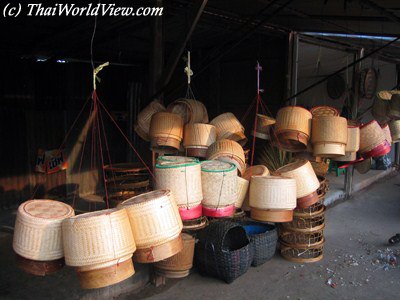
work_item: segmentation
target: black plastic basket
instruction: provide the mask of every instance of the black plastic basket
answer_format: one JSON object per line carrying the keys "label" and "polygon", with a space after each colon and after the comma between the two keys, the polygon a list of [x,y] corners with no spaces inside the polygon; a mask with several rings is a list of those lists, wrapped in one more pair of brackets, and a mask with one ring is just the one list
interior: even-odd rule
{"label": "black plastic basket", "polygon": [[258,266],[262,264],[271,259],[274,255],[276,251],[278,236],[277,230],[275,226],[271,224],[269,224],[251,221],[246,221],[238,223],[243,226],[250,240],[250,243],[253,249],[254,255],[252,266]]}
{"label": "black plastic basket", "polygon": [[199,240],[195,249],[195,262],[198,269],[201,274],[219,278],[223,280],[227,283],[231,283],[237,278],[247,272],[253,260],[253,250],[244,228],[236,223],[225,221],[212,223],[198,235]]}

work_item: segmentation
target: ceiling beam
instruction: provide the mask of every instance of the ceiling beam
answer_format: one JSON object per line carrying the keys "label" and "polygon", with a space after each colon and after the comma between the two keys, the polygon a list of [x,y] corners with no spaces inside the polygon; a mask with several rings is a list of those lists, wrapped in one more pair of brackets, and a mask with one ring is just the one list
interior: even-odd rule
{"label": "ceiling beam", "polygon": [[394,14],[386,10],[385,8],[378,5],[372,1],[370,0],[359,0],[360,4],[363,5],[364,5],[374,10],[392,21],[400,25],[400,18],[398,17]]}

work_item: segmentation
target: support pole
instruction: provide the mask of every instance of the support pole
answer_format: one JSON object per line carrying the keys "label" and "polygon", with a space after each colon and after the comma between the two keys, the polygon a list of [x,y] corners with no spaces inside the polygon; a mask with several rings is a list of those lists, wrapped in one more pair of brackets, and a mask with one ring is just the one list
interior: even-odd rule
{"label": "support pole", "polygon": [[[298,33],[294,32],[293,35],[293,61],[292,78],[291,83],[292,85],[291,89],[293,92],[293,94],[297,94],[298,90],[298,63],[299,40],[299,38]],[[297,96],[292,99],[291,104],[296,106],[297,102]]]}
{"label": "support pole", "polygon": [[[400,143],[395,143],[395,157],[394,162],[396,166],[399,166],[400,162]],[[400,64],[398,64],[396,65],[397,75],[397,88],[399,88],[400,86]]]}

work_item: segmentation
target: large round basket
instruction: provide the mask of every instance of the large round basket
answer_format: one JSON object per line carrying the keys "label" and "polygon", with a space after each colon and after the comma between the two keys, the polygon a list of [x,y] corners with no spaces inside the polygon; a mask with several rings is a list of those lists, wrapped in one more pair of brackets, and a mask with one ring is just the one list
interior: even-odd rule
{"label": "large round basket", "polygon": [[205,161],[201,163],[201,173],[203,196],[202,205],[211,208],[217,208],[232,205],[236,202],[238,189],[237,178],[237,173],[235,165],[227,162],[215,161]]}
{"label": "large round basket", "polygon": [[278,147],[284,150],[289,151],[297,152],[306,150],[308,141],[310,137],[311,129],[311,124],[312,114],[306,109],[301,107],[295,106],[289,106],[280,109],[277,114],[275,128],[275,133],[278,141],[277,143]]}
{"label": "large round basket", "polygon": [[345,118],[336,116],[320,116],[312,119],[312,133],[313,155],[323,157],[335,157],[340,156],[345,154],[345,150],[347,141],[347,121]]}
{"label": "large round basket", "polygon": [[313,118],[327,116],[339,116],[339,112],[336,108],[328,106],[315,106],[317,107],[313,107],[310,111],[311,113]]}
{"label": "large round basket", "polygon": [[207,123],[209,122],[207,110],[203,103],[199,101],[192,99],[186,99],[182,98],[175,101],[168,105],[167,110],[172,113],[180,115],[184,121],[185,124],[190,123]]}
{"label": "large round basket", "polygon": [[154,264],[155,271],[159,274],[168,278],[182,278],[188,276],[191,268],[192,268],[194,255],[195,239],[193,236],[184,233],[182,236],[183,243],[183,247],[182,251],[171,257],[167,259],[158,262]]}
{"label": "large round basket", "polygon": [[207,155],[207,160],[218,160],[233,163],[237,168],[237,169],[241,175],[246,171],[245,157],[243,149],[238,143],[232,140],[227,139],[223,139],[214,143],[208,148]]}
{"label": "large round basket", "polygon": [[163,153],[173,153],[177,152],[180,148],[180,144],[183,138],[183,119],[179,115],[171,113],[165,112],[159,112],[154,114],[151,120],[150,127],[150,131],[149,135],[151,140],[151,147],[154,152]]}
{"label": "large round basket", "polygon": [[364,158],[380,156],[387,154],[390,150],[390,145],[386,140],[385,134],[379,124],[374,120],[365,124],[360,127],[360,147],[359,151]]}
{"label": "large round basket", "polygon": [[[201,167],[198,159],[194,158],[175,156],[162,156],[158,158],[155,170],[155,189],[166,189],[170,190],[178,207],[188,209],[192,208],[201,204],[203,197],[201,179]],[[199,210],[200,214],[191,217],[192,219],[201,217],[201,209]]]}
{"label": "large round basket", "polygon": [[284,166],[275,171],[275,174],[286,177],[294,178],[296,181],[297,199],[308,195],[316,191],[320,184],[316,175],[309,161],[303,160],[299,160]]}
{"label": "large round basket", "polygon": [[387,142],[390,144],[392,143],[392,139],[389,125],[387,124],[382,125],[381,127],[383,131]]}
{"label": "large round basket", "polygon": [[206,157],[208,147],[216,141],[216,130],[215,126],[209,124],[195,123],[190,123],[185,125],[184,131],[183,146],[185,147],[188,156],[201,157]]}
{"label": "large round basket", "polygon": [[393,94],[390,101],[389,106],[387,113],[387,114],[389,118],[397,120],[400,119],[400,94],[396,93],[397,94]]}
{"label": "large round basket", "polygon": [[283,258],[289,261],[299,263],[310,263],[320,261],[323,257],[324,243],[324,239],[316,244],[312,246],[304,245],[306,246],[296,246],[296,247],[288,245],[281,241],[281,247],[280,252]]}
{"label": "large round basket", "polygon": [[[65,219],[62,224],[63,242],[65,254],[65,260],[67,265],[77,267],[76,269],[82,288],[95,288],[104,287],[121,281],[135,274],[131,260],[132,254],[136,249],[128,216],[126,210],[117,208],[82,214],[71,218]],[[116,274],[111,279],[110,274]],[[121,262],[128,261],[121,266]]]}
{"label": "large round basket", "polygon": [[270,134],[271,126],[276,123],[276,120],[272,118],[265,115],[259,114],[258,113],[256,117],[257,119],[257,124],[255,134],[255,136],[261,139],[269,140],[270,138]]}
{"label": "large round basket", "polygon": [[237,179],[237,184],[238,188],[237,193],[237,199],[235,203],[235,207],[237,208],[241,208],[244,201],[248,192],[249,186],[249,181],[243,178],[239,177]]}
{"label": "large round basket", "polygon": [[210,123],[210,124],[215,126],[217,130],[217,140],[225,139],[229,139],[237,142],[242,146],[247,143],[247,139],[244,133],[244,128],[237,118],[232,113],[228,112],[229,113],[224,113],[214,118]]}
{"label": "large round basket", "polygon": [[271,209],[272,210],[288,210],[296,208],[296,183],[295,179],[278,176],[252,176],[251,180],[249,196],[250,202],[250,207],[265,210]]}
{"label": "large round basket", "polygon": [[400,120],[394,120],[389,123],[390,130],[393,143],[395,143],[400,142]]}
{"label": "large round basket", "polygon": [[26,259],[36,261],[53,261],[63,258],[64,254],[62,242],[62,235],[61,224],[64,219],[74,216],[74,211],[71,206],[58,201],[48,200],[30,200],[21,204],[18,209],[15,224],[13,240],[13,248],[16,253]]}
{"label": "large round basket", "polygon": [[158,112],[162,112],[166,110],[165,108],[158,100],[154,100],[139,113],[137,117],[137,122],[135,123],[134,128],[135,132],[143,139],[147,141],[150,141],[150,135],[149,137],[151,119],[154,114]]}
{"label": "large round basket", "polygon": [[173,199],[169,190],[156,190],[151,192],[142,194],[127,200],[120,205],[126,208],[137,247],[137,251],[134,254],[134,260],[138,262],[145,263],[157,262],[172,256],[182,250],[182,241],[180,234],[183,227],[182,221],[179,214],[177,205]]}

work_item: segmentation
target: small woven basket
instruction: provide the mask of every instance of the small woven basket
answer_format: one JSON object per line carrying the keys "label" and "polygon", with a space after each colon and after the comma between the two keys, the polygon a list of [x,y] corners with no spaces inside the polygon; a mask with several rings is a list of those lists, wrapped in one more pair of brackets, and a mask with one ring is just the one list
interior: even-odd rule
{"label": "small woven basket", "polygon": [[139,113],[137,117],[137,121],[134,126],[135,131],[140,137],[146,141],[150,141],[150,135],[149,137],[151,119],[154,114],[158,112],[162,112],[166,110],[166,109],[158,100],[154,100]]}
{"label": "small woven basket", "polygon": [[247,221],[238,223],[243,226],[250,241],[250,244],[253,249],[254,255],[252,263],[252,266],[256,267],[263,264],[274,256],[277,247],[278,235],[276,227],[274,225],[251,221]]}
{"label": "small woven basket", "polygon": [[400,142],[400,120],[394,120],[389,123],[390,130],[393,143],[395,143]]}
{"label": "small woven basket", "polygon": [[188,276],[191,268],[192,268],[194,255],[195,239],[194,237],[188,234],[182,234],[183,246],[183,250],[171,257],[167,259],[158,262],[154,264],[155,269],[156,273],[160,274],[168,278],[182,278]]}
{"label": "small woven basket", "polygon": [[296,208],[296,180],[291,178],[276,176],[252,176],[251,180],[249,196],[250,207],[265,210],[269,209],[282,210],[288,210]]}
{"label": "small woven basket", "polygon": [[158,112],[152,116],[150,127],[150,131],[149,135],[151,140],[151,144],[152,150],[156,152],[167,153],[173,153],[180,149],[180,144],[183,138],[183,119],[179,115],[171,113],[165,112]]}
{"label": "small woven basket", "polygon": [[239,177],[237,177],[237,184],[238,188],[237,193],[237,199],[235,203],[235,207],[237,208],[241,208],[244,201],[248,192],[249,186],[249,181],[243,178]]}
{"label": "small woven basket", "polygon": [[199,101],[192,99],[187,99],[181,98],[173,102],[167,107],[167,111],[173,113],[180,115],[184,121],[185,124],[190,123],[207,123],[209,122],[207,110],[203,103]]}
{"label": "small woven basket", "polygon": [[180,235],[183,225],[179,214],[177,205],[171,196],[171,192],[168,190],[156,190],[151,192],[142,194],[127,200],[122,203],[121,206],[126,208],[131,225],[134,238],[138,249],[143,249],[151,247],[158,246],[175,239]]}
{"label": "small woven basket", "polygon": [[376,123],[378,122],[374,120],[365,124],[360,127],[360,147],[359,151],[362,153],[369,152],[381,144],[386,140],[385,135],[382,129],[378,123]]}
{"label": "small woven basket", "polygon": [[13,250],[19,255],[27,259],[38,261],[50,261],[59,259],[64,256],[62,241],[62,235],[61,224],[64,219],[74,216],[74,211],[72,207],[62,202],[51,200],[30,200],[21,204],[18,209],[15,223],[13,241]]}
{"label": "small woven basket", "polygon": [[286,165],[282,167],[275,171],[275,175],[280,175],[280,176],[292,178],[296,180],[297,198],[301,198],[310,194],[317,190],[320,184],[310,162],[305,160],[299,160],[292,163]]}
{"label": "small woven basket", "polygon": [[167,189],[171,191],[176,203],[178,207],[191,208],[200,204],[203,199],[201,179],[201,167],[198,159],[185,157],[170,157],[168,156],[164,157],[162,156],[158,158],[155,168],[155,189]]}
{"label": "small woven basket", "polygon": [[243,227],[228,221],[212,222],[208,227],[201,231],[198,236],[199,240],[195,248],[195,262],[200,274],[214,277],[222,279],[227,283],[231,283],[237,278],[247,272],[253,260],[253,249]]}
{"label": "small woven basket", "polygon": [[119,259],[127,256],[131,257],[136,248],[128,216],[125,209],[110,209],[100,211],[87,213],[63,220],[62,226],[63,242],[66,265],[79,267],[90,266],[91,269],[97,269],[117,263]]}
{"label": "small woven basket", "polygon": [[208,148],[208,147],[216,141],[216,130],[215,126],[209,124],[195,123],[185,124],[184,132],[183,145],[187,151],[195,151],[195,149],[203,149],[203,154],[205,151],[204,157]]}
{"label": "small woven basket", "polygon": [[313,107],[310,111],[311,113],[313,118],[328,116],[339,116],[339,112],[336,108],[328,106],[315,106],[317,107]]}
{"label": "small woven basket", "polygon": [[227,139],[223,139],[214,143],[208,148],[207,155],[207,160],[218,160],[228,162],[235,164],[240,174],[244,173],[246,168],[244,151],[242,147],[236,142],[232,140]]}
{"label": "small woven basket", "polygon": [[203,196],[203,200],[202,202],[203,206],[218,208],[231,205],[235,203],[237,199],[237,193],[238,189],[237,184],[237,173],[235,165],[226,162],[216,161],[205,161],[201,163],[201,173]]}
{"label": "small woven basket", "polygon": [[210,124],[215,126],[217,130],[217,140],[228,139],[233,140],[237,142],[243,146],[247,142],[247,138],[244,134],[244,127],[235,116],[235,115],[229,112],[228,113],[224,113],[214,118],[210,123]]}
{"label": "small woven basket", "polygon": [[334,157],[344,155],[348,136],[347,129],[347,121],[345,118],[336,116],[319,116],[312,119],[312,133],[313,155],[323,157]]}
{"label": "small woven basket", "polygon": [[386,124],[382,126],[381,127],[384,133],[386,139],[389,144],[393,143],[392,142],[391,132],[388,124]]}

